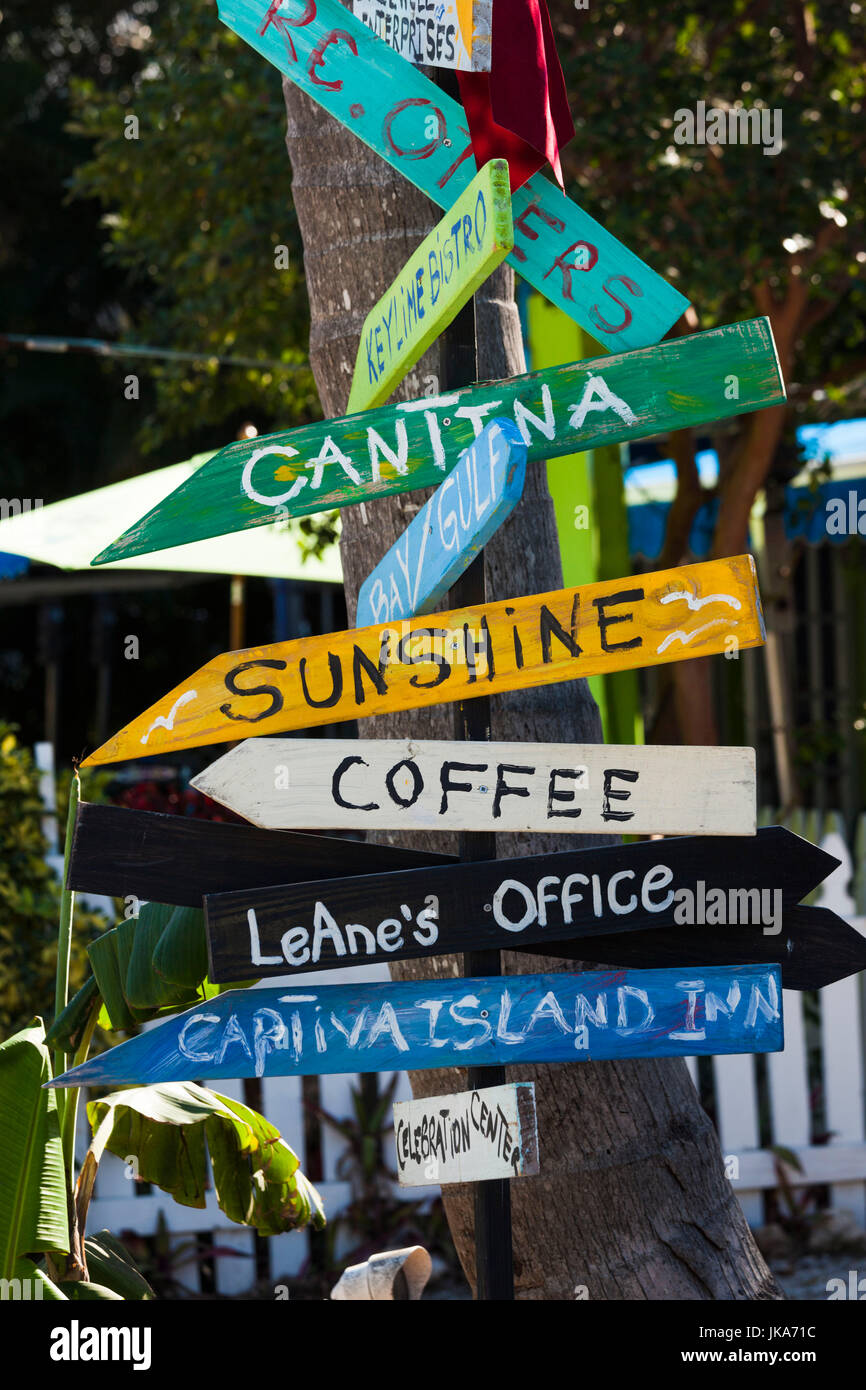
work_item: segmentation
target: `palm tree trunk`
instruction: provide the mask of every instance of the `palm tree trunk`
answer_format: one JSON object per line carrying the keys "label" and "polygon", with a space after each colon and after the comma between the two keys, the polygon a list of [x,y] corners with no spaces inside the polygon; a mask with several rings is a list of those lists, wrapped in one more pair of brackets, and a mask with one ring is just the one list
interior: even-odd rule
{"label": "palm tree trunk", "polygon": [[[581,1284],[590,1299],[755,1299],[780,1297],[724,1174],[717,1137],[699,1102],[682,1060],[509,1067],[510,1078],[535,1080],[542,1176],[511,1182],[517,1295],[526,1299],[572,1299]],[[284,82],[294,202],[303,238],[311,315],[310,355],[325,415],[338,416],[345,410],[363,318],[441,214],[411,185],[291,85]],[[493,599],[560,588],[562,577],[554,513],[543,468],[535,467],[528,474],[523,500],[486,549],[487,594]],[[506,740],[598,742],[602,738],[598,711],[584,680],[493,697],[492,738]],[[353,620],[358,586],[415,514],[427,494],[415,492],[345,509],[341,545],[347,602]],[[480,377],[506,377],[525,370],[511,269],[500,267],[476,298]],[[454,710],[445,705],[363,721],[363,737],[454,737]],[[444,1196],[451,1231],[468,1279],[474,1282],[473,1211],[470,1189],[450,1186]],[[500,857],[574,847],[574,838],[550,835],[497,836]],[[396,396],[403,399],[435,393],[440,375],[436,346],[418,364]],[[466,1073],[455,1070],[412,1074],[415,1095],[434,1095],[466,1088]],[[394,979],[454,977],[455,958],[440,957],[392,966]],[[547,959],[510,953],[503,958],[506,973],[573,968]],[[455,848],[450,836],[417,834],[412,839],[417,847]],[[377,837],[398,843],[399,835]]]}

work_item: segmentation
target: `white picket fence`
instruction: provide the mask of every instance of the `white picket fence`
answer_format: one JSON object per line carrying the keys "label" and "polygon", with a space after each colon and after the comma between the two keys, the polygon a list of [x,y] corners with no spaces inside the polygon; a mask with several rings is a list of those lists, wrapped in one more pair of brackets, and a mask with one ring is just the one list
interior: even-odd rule
{"label": "white picket fence", "polygon": [[[852,975],[818,992],[820,1019],[816,1042],[825,1129],[832,1136],[827,1144],[810,1144],[812,1129],[804,994],[783,990],[785,1049],[761,1059],[747,1054],[712,1058],[713,1086],[716,1118],[724,1154],[737,1161],[729,1164],[737,1194],[752,1225],[763,1222],[763,1192],[779,1185],[771,1147],[781,1145],[795,1152],[803,1171],[787,1170],[792,1186],[829,1185],[832,1208],[851,1211],[862,1226],[866,1224],[866,983],[863,975]],[[840,867],[805,901],[832,909],[866,937],[866,816],[860,818],[852,856],[839,814],[801,811],[783,820],[768,810],[761,815],[760,824],[783,823],[840,860]],[[758,1067],[766,1065],[769,1104],[770,1146],[760,1147]],[[693,1080],[698,1083],[698,1063],[692,1058],[688,1064]]]}
{"label": "white picket fence", "polygon": [[[788,1171],[793,1186],[829,1185],[833,1207],[850,1211],[866,1226],[866,992],[863,976],[852,976],[819,991],[820,1024],[816,1042],[826,1130],[833,1134],[828,1144],[810,1144],[812,1133],[805,1000],[801,993],[784,990],[785,1051],[761,1059],[748,1055],[711,1058],[713,1099],[722,1147],[739,1198],[752,1225],[763,1222],[763,1193],[779,1185],[771,1146],[782,1145],[797,1153],[803,1172]],[[164,1220],[173,1248],[182,1251],[195,1233],[211,1232],[214,1244],[237,1255],[219,1254],[214,1262],[217,1293],[229,1295],[245,1292],[256,1280],[253,1233],[225,1220],[209,1190],[205,1209],[182,1207],[157,1189],[143,1193],[122,1160],[107,1153],[101,1163],[88,1222],[89,1229],[154,1236]],[[837,857],[841,865],[807,901],[833,909],[866,937],[866,816],[860,817],[852,855],[837,813],[799,812],[781,822]],[[262,1078],[262,1111],[284,1135],[305,1165],[304,1120],[301,1078]],[[350,1185],[337,1170],[346,1143],[332,1127],[321,1125],[323,1179],[317,1183],[330,1221],[346,1208],[352,1197]],[[309,1259],[309,1236],[303,1231],[269,1239],[269,1268],[274,1284],[301,1273]],[[320,1108],[339,1119],[352,1117],[351,1089],[360,1082],[355,1074],[320,1077]],[[346,971],[315,972],[303,977],[310,985],[388,980],[386,965],[365,965]],[[764,1063],[767,1078],[769,1141],[761,1147],[759,1066]],[[179,1283],[196,1292],[200,1287],[200,1264],[192,1257],[173,1271]],[[46,805],[54,804],[50,757],[42,744],[39,757]],[[243,1100],[242,1081],[223,1081],[213,1088]],[[412,1096],[406,1074],[399,1074],[396,1100]],[[411,1200],[437,1194],[438,1188],[412,1189]],[[81,1157],[87,1141],[87,1123],[78,1125]],[[761,813],[761,824],[780,822],[770,811]],[[698,1062],[688,1059],[691,1076],[698,1084]],[[348,1232],[341,1241],[344,1250],[352,1242]]]}

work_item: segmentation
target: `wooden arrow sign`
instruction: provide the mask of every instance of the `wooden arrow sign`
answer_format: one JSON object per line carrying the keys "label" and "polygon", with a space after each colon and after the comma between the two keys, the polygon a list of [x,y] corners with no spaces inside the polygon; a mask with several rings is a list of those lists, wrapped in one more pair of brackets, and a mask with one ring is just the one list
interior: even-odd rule
{"label": "wooden arrow sign", "polygon": [[657,930],[691,922],[697,944],[707,927],[728,921],[746,922],[754,933],[779,935],[783,909],[811,891],[839,862],[782,827],[769,827],[737,840],[696,837],[573,850],[553,854],[366,876],[204,896],[211,980],[218,982],[465,951],[512,949],[616,932]]}
{"label": "wooden arrow sign", "polygon": [[753,560],[747,555],[531,597],[513,599],[407,620],[393,628],[377,626],[225,653],[207,663],[87,758],[85,767],[237,739],[250,732],[262,735],[439,703],[761,645],[764,635]]}
{"label": "wooden arrow sign", "polygon": [[763,318],[661,343],[655,347],[552,368],[496,382],[475,384],[433,397],[425,397],[228,445],[93,561],[99,564],[249,527],[428,486],[437,486],[480,432],[486,417],[512,415],[527,447],[530,462],[708,422],[784,402],[785,394],[769,321]]}
{"label": "wooden arrow sign", "polygon": [[394,1103],[394,1123],[398,1179],[400,1186],[418,1186],[536,1175],[539,1171],[537,1125],[534,1082],[513,1082],[500,1086]]}
{"label": "wooden arrow sign", "polygon": [[217,823],[184,816],[140,811],[82,802],[77,812],[66,885],[71,890],[122,898],[133,896],[145,901],[200,908],[207,892],[227,892],[318,879],[333,879],[335,875],[386,872],[456,862],[452,856],[322,836],[263,831],[239,825]]}
{"label": "wooden arrow sign", "polygon": [[531,949],[534,954],[627,967],[660,968],[701,968],[707,964],[726,965],[747,955],[754,962],[781,962],[782,987],[797,990],[817,990],[866,969],[866,938],[829,909],[805,905],[784,905],[778,931],[730,922],[700,927],[685,925],[656,930],[618,933],[552,944],[536,943]]}
{"label": "wooden arrow sign", "polygon": [[629,833],[743,835],[755,833],[755,751],[749,748],[629,746],[485,742],[482,747],[451,741],[283,739],[248,738],[192,780],[196,789],[258,826],[273,828],[457,830],[535,832],[609,833],[612,827]]}
{"label": "wooden arrow sign", "polygon": [[[379,38],[337,0],[307,0],[301,5],[281,5],[280,0],[218,0],[219,19],[440,206],[448,207],[476,172],[464,109]],[[608,348],[640,347],[658,341],[687,308],[689,302],[539,172],[515,193],[514,208],[517,243],[509,261],[522,276]]]}
{"label": "wooden arrow sign", "polygon": [[522,495],[528,451],[516,426],[504,417],[488,424],[359,589],[355,626],[395,621],[431,611],[509,515]]}
{"label": "wooden arrow sign", "polygon": [[783,1047],[782,1000],[778,965],[744,965],[731,968],[535,975],[332,986],[307,986],[228,991],[58,1076],[52,1086],[101,1086],[239,1077],[350,1073],[622,1058],[680,1056],[779,1051]]}
{"label": "wooden arrow sign", "polygon": [[384,403],[412,367],[512,249],[514,240],[508,165],[506,160],[492,160],[483,167],[433,230],[417,248],[390,287],[366,317],[362,330],[347,409],[349,414]]}
{"label": "wooden arrow sign", "polygon": [[420,65],[425,64],[463,71],[491,71],[492,0],[352,0],[352,10],[374,33],[408,61]]}

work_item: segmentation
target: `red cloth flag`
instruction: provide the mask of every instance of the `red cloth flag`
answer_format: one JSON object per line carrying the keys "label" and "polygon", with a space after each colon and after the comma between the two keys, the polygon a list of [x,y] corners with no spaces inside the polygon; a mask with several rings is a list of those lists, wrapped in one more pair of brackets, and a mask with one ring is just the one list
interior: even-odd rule
{"label": "red cloth flag", "polygon": [[458,72],[457,76],[478,168],[494,157],[508,159],[512,193],[548,161],[561,187],[563,183],[559,152],[573,138],[575,131],[545,0],[494,0],[491,45],[491,69],[489,73]]}

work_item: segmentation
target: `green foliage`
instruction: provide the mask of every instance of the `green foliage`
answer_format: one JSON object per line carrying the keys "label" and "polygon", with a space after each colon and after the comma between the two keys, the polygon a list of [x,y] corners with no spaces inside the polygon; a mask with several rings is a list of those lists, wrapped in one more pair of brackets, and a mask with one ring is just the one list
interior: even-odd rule
{"label": "green foliage", "polygon": [[150,902],[142,905],[136,922],[132,948],[125,979],[122,985],[129,1005],[135,1009],[154,1009],[187,1005],[196,996],[187,988],[175,986],[159,975],[154,968],[154,955],[163,933],[175,910],[172,906]]}
{"label": "green foliage", "polygon": [[105,1286],[87,1281],[62,1281],[58,1286],[69,1300],[80,1301],[123,1301],[123,1296]]}
{"label": "green foliage", "polygon": [[[9,1037],[35,1016],[46,1012],[53,997],[61,887],[52,868],[45,861],[47,847],[40,823],[45,813],[38,792],[38,773],[29,750],[19,746],[14,728],[0,719],[0,1037]],[[75,992],[83,982],[86,971],[85,945],[92,935],[104,928],[104,920],[98,914],[76,909],[71,970],[71,992]]]}
{"label": "green foliage", "polygon": [[[15,1266],[12,1277],[12,1287],[7,1287],[6,1297],[11,1299],[19,1296],[28,1297],[23,1293],[23,1289],[28,1289],[29,1297],[33,1298],[38,1297],[46,1301],[67,1301],[67,1294],[51,1279],[43,1268],[26,1257],[21,1257]],[[19,1281],[22,1291],[20,1295],[14,1281]],[[35,1285],[41,1286],[39,1295],[35,1293]]]}
{"label": "green foliage", "polygon": [[94,1136],[83,1170],[90,1187],[104,1148],[127,1160],[132,1156],[138,1161],[138,1176],[170,1193],[182,1205],[205,1208],[208,1179],[206,1156],[209,1150],[215,1192],[220,1209],[234,1222],[254,1226],[262,1235],[274,1235],[312,1223],[317,1229],[325,1226],[325,1216],[317,1191],[300,1170],[299,1160],[274,1126],[243,1104],[189,1082],[124,1090],[88,1103],[87,1110]]}
{"label": "green foliage", "polygon": [[102,1001],[97,982],[93,976],[89,976],[85,983],[69,1001],[65,1008],[56,1017],[46,1035],[46,1041],[49,1046],[65,1053],[74,1054],[82,1044],[89,1031],[94,1011],[98,1012],[102,1005]]}
{"label": "green foliage", "polygon": [[21,1258],[42,1251],[69,1252],[67,1188],[55,1092],[42,1088],[51,1077],[51,1065],[42,1020],[37,1018],[31,1025],[0,1045],[0,1114],[3,1118],[0,1148],[0,1278],[22,1277],[16,1267]]}
{"label": "green foliage", "polygon": [[153,1299],[155,1292],[136,1266],[125,1246],[107,1228],[93,1235],[87,1236],[83,1242],[89,1277],[98,1287],[105,1288],[121,1299],[140,1301]]}
{"label": "green foliage", "polygon": [[[693,300],[702,328],[763,313],[800,281],[808,299],[797,351],[795,405],[815,416],[814,388],[826,391],[828,375],[846,383],[854,376],[853,353],[863,354],[866,303],[866,8],[841,1],[766,7],[739,0],[724,7],[687,0],[634,4],[619,0],[594,0],[588,10],[576,13],[569,0],[552,0],[551,9],[578,132],[563,160],[570,191],[598,219]],[[682,145],[673,140],[678,110],[694,110],[699,99],[710,106],[759,105],[781,111],[784,146],[776,156],[764,155],[759,145]],[[851,415],[852,399],[818,396],[818,409]]]}
{"label": "green foliage", "polygon": [[153,903],[143,903],[138,918],[126,918],[91,942],[87,951],[94,978],[72,1000],[52,1026],[51,1038],[73,1038],[82,1032],[91,1009],[100,999],[105,1008],[99,1024],[113,1031],[136,1032],[138,1024],[228,991],[252,986],[254,980],[214,984],[207,978],[207,950],[203,910]]}
{"label": "green foliage", "polygon": [[157,943],[152,959],[154,972],[170,983],[186,987],[196,987],[204,980],[208,969],[207,942],[203,912],[200,908],[178,907],[173,911]]}
{"label": "green foliage", "polygon": [[[69,129],[94,142],[93,156],[76,170],[72,192],[102,202],[110,261],[129,270],[144,301],[128,339],[202,353],[201,370],[190,370],[190,364],[148,366],[156,384],[156,407],[139,436],[144,448],[154,448],[173,436],[253,414],[259,428],[296,423],[319,414],[311,372],[290,367],[306,360],[308,317],[300,238],[289,192],[290,173],[282,136],[285,121],[279,75],[220,23],[211,0],[166,0],[151,16],[139,48],[140,66],[128,83],[105,91],[95,78],[78,77],[72,81],[74,120]],[[285,370],[219,367],[207,355],[270,359],[285,364]],[[277,268],[277,247],[286,247],[287,269]],[[135,129],[126,118],[138,120],[138,138],[126,138]]]}
{"label": "green foliage", "polygon": [[[69,178],[88,152],[88,144],[64,129],[69,118],[68,81],[76,73],[91,73],[104,85],[121,84],[139,63],[135,49],[123,41],[116,0],[4,0],[0,25],[0,163],[3,169],[3,204],[0,216],[0,300],[4,332],[114,336],[124,313],[120,303],[125,272],[100,262],[99,205],[91,199],[66,204]],[[129,448],[129,409],[118,386],[123,375],[94,358],[0,349],[0,426],[3,436],[3,494],[8,497],[40,495],[47,503],[94,486],[103,458],[116,468]],[[133,289],[125,296],[128,309],[135,306]]]}

